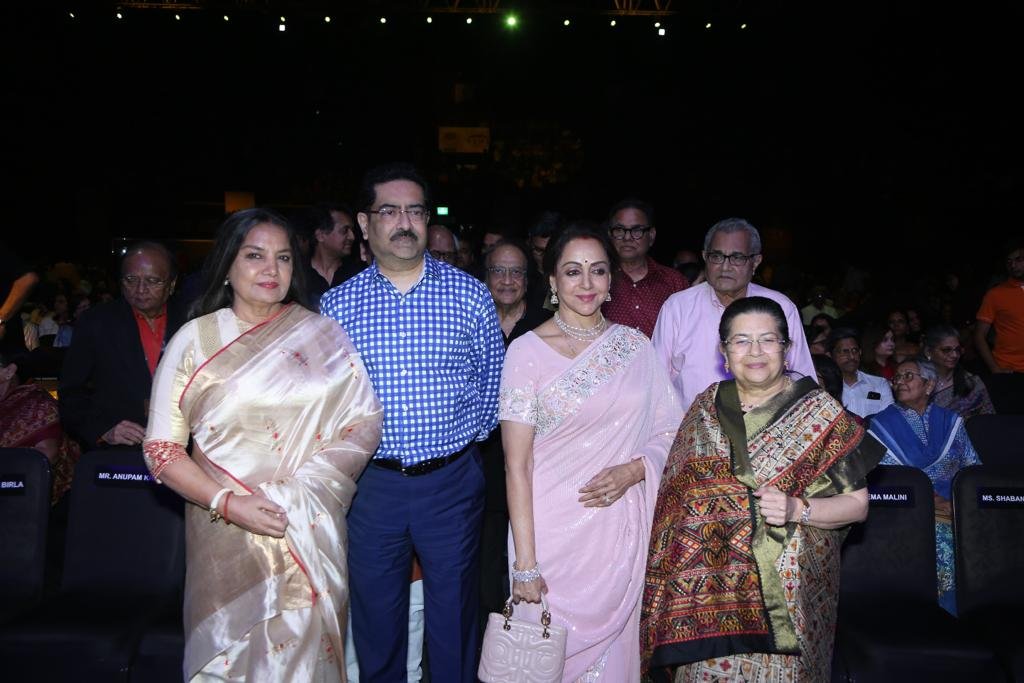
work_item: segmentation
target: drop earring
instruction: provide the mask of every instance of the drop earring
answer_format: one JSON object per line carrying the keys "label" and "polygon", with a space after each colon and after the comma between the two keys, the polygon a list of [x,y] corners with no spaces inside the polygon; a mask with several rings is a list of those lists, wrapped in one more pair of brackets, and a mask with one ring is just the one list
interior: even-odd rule
{"label": "drop earring", "polygon": [[610,302],[612,299],[610,291],[606,294],[605,302]]}
{"label": "drop earring", "polygon": [[550,303],[553,305],[557,305],[559,302],[558,296],[556,291],[552,290],[552,293],[550,299]]}
{"label": "drop earring", "polygon": [[224,286],[229,286],[229,278],[225,278],[224,282]]}

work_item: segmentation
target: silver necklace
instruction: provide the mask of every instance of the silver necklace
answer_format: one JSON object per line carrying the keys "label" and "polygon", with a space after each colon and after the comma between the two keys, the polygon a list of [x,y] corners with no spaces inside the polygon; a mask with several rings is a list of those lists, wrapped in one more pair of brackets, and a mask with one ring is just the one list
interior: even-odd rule
{"label": "silver necklace", "polygon": [[756,403],[752,403],[740,402],[741,410],[746,413],[751,411],[759,407],[786,389],[792,384],[792,380],[788,376],[784,378],[784,383],[781,389],[770,396],[764,398]]}
{"label": "silver necklace", "polygon": [[563,320],[558,312],[555,312],[554,319],[556,324],[565,336],[580,341],[592,341],[600,336],[607,326],[607,322],[602,313],[598,323],[592,327],[587,328],[583,327],[577,327],[570,325]]}

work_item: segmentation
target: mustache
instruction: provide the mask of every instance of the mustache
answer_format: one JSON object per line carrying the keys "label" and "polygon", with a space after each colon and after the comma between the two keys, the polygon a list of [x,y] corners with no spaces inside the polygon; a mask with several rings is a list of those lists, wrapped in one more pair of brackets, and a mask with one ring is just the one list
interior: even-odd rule
{"label": "mustache", "polygon": [[389,241],[396,241],[396,240],[408,237],[409,238],[416,239],[416,233],[410,230],[400,230],[392,235]]}

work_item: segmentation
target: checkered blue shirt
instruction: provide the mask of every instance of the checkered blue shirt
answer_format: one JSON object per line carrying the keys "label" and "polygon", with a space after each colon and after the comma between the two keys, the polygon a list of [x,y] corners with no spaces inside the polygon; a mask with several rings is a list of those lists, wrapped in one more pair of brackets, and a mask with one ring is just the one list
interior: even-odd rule
{"label": "checkered blue shirt", "polygon": [[374,264],[323,295],[320,301],[321,312],[340,323],[359,352],[385,413],[381,443],[374,457],[400,459],[405,466],[457,452],[473,440],[483,440],[497,424],[498,391],[505,347],[493,301],[486,287],[471,275],[426,255],[423,277],[403,296]]}

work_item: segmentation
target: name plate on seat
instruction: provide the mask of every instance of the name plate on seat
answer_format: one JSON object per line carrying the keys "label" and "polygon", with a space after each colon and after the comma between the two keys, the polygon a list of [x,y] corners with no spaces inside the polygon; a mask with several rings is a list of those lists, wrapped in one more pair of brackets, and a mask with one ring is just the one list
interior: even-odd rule
{"label": "name plate on seat", "polygon": [[915,496],[913,487],[903,486],[876,486],[868,488],[869,494],[869,504],[873,507],[887,507],[910,508],[915,507]]}
{"label": "name plate on seat", "polygon": [[1016,487],[978,487],[977,492],[977,503],[979,508],[1024,508],[1024,488]]}
{"label": "name plate on seat", "polygon": [[155,483],[148,469],[142,466],[101,466],[96,468],[95,483],[102,486],[146,486]]}
{"label": "name plate on seat", "polygon": [[24,495],[26,486],[24,476],[19,474],[4,474],[0,476],[0,495],[11,496]]}

